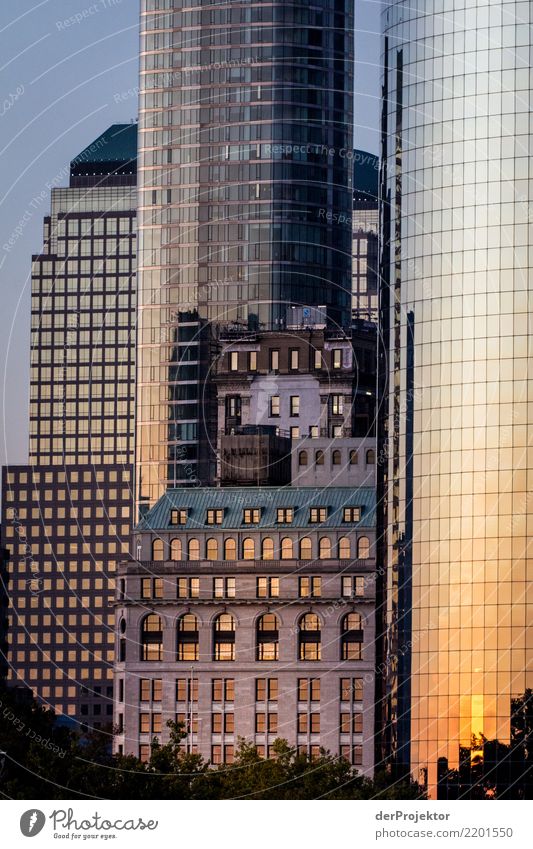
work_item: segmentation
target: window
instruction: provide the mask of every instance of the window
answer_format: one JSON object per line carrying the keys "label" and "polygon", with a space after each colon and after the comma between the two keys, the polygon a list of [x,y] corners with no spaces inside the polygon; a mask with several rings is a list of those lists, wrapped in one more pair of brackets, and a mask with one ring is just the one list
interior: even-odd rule
{"label": "window", "polygon": [[243,524],[256,524],[260,522],[261,518],[261,508],[248,508],[243,511]]}
{"label": "window", "polygon": [[237,351],[232,351],[229,355],[229,359],[230,371],[236,372],[239,368],[239,361],[238,363],[239,356]]}
{"label": "window", "polygon": [[231,614],[223,613],[216,617],[214,624],[214,661],[235,661],[235,619]]}
{"label": "window", "polygon": [[332,415],[343,415],[344,409],[344,396],[340,394],[331,394],[331,409]]}
{"label": "window", "polygon": [[298,459],[298,465],[301,466],[307,466],[308,464],[308,456],[307,451],[303,450],[299,452]]}
{"label": "window", "polygon": [[177,624],[177,661],[198,661],[199,657],[199,640],[198,619],[192,614],[185,614],[179,618]]}
{"label": "window", "polygon": [[342,595],[346,597],[364,597],[365,593],[365,576],[344,576],[342,580]]}
{"label": "window", "polygon": [[213,577],[213,598],[235,598],[235,577]]}
{"label": "window", "polygon": [[270,598],[279,597],[279,578],[267,576],[265,577],[257,577],[256,582],[256,590],[257,598]]}
{"label": "window", "polygon": [[277,617],[274,614],[268,613],[262,615],[258,620],[256,632],[257,640],[257,661],[277,661],[279,658],[279,626]]}
{"label": "window", "polygon": [[232,561],[236,560],[236,543],[235,539],[231,538],[227,538],[224,542],[224,559],[228,561]]}
{"label": "window", "polygon": [[279,349],[270,349],[269,356],[270,367],[270,371],[278,372],[279,368]]}
{"label": "window", "polygon": [[340,697],[341,701],[351,702],[349,701],[360,702],[363,700],[363,678],[340,678]]}
{"label": "window", "polygon": [[320,538],[319,543],[319,559],[331,559],[332,555],[331,546],[331,542],[329,538]]}
{"label": "window", "polygon": [[280,417],[280,395],[275,395],[270,397],[269,402],[269,413],[270,417]]}
{"label": "window", "polygon": [[350,506],[348,507],[344,507],[343,514],[343,522],[356,522],[360,520],[361,514],[361,507]]}
{"label": "window", "polygon": [[163,540],[159,539],[154,539],[152,543],[152,561],[164,561],[164,545]]}
{"label": "window", "polygon": [[196,561],[200,559],[200,543],[198,539],[192,538],[194,539],[189,540],[188,547],[188,561]]}
{"label": "window", "polygon": [[278,678],[257,678],[255,684],[255,700],[262,702],[267,700],[270,701],[278,701]]}
{"label": "window", "polygon": [[199,577],[177,577],[177,598],[199,598]]}
{"label": "window", "polygon": [[319,349],[315,349],[314,352],[314,368],[317,369],[321,369],[322,367],[322,351]]}
{"label": "window", "polygon": [[358,539],[357,544],[357,555],[359,559],[365,559],[369,558],[370,554],[370,542],[368,537],[364,536]]}
{"label": "window", "polygon": [[299,597],[321,597],[322,581],[321,576],[299,576]]}
{"label": "window", "polygon": [[181,678],[176,680],[176,701],[180,702],[189,701],[198,701],[198,678]]}
{"label": "window", "polygon": [[234,679],[221,679],[212,679],[212,701],[215,702],[234,702]]}
{"label": "window", "polygon": [[315,425],[309,427],[309,437],[314,439],[319,437],[319,427]]}
{"label": "window", "polygon": [[218,525],[222,524],[224,517],[224,509],[208,509],[206,516],[206,524],[211,525]]}
{"label": "window", "polygon": [[300,430],[299,426],[291,426],[290,429],[290,439],[294,441],[300,439]]}
{"label": "window", "polygon": [[255,557],[255,544],[254,539],[250,538],[246,538],[243,542],[243,560],[253,560]]}
{"label": "window", "polygon": [[232,424],[240,424],[241,408],[241,400],[240,396],[235,395],[231,396],[227,396],[226,401],[226,419],[233,420]]}
{"label": "window", "polygon": [[187,523],[188,511],[185,509],[174,509],[170,511],[170,525],[184,525]]}
{"label": "window", "polygon": [[310,731],[312,734],[316,734],[320,733],[320,713],[312,713],[309,715],[310,725]]}
{"label": "window", "polygon": [[321,628],[319,619],[317,615],[313,613],[307,613],[300,619],[299,626],[299,660],[304,661],[319,661],[321,658]]}
{"label": "window", "polygon": [[310,509],[310,514],[309,519],[310,523],[318,523],[325,522],[328,517],[328,507],[314,507]]}
{"label": "window", "polygon": [[262,542],[261,557],[262,560],[270,560],[274,559],[274,542],[272,538],[265,537]]}
{"label": "window", "polygon": [[341,451],[337,449],[332,452],[332,465],[341,465]]}
{"label": "window", "polygon": [[163,598],[163,578],[141,578],[141,595],[142,599],[159,599]]}
{"label": "window", "polygon": [[290,370],[298,370],[299,366],[299,349],[295,348],[291,348],[289,351],[289,366]]}
{"label": "window", "polygon": [[349,537],[343,537],[339,539],[338,547],[339,559],[351,559],[351,545]]}
{"label": "window", "polygon": [[257,371],[257,351],[249,351],[248,354],[248,371]]}
{"label": "window", "polygon": [[151,701],[160,702],[162,698],[162,679],[140,679],[140,701]]}
{"label": "window", "polygon": [[299,734],[306,734],[308,730],[308,713],[299,713],[297,717],[297,730]]}
{"label": "window", "polygon": [[320,679],[314,679],[300,678],[298,681],[298,701],[302,702],[305,701],[320,702]]}
{"label": "window", "polygon": [[277,523],[284,523],[289,524],[293,522],[294,512],[293,508],[292,507],[288,508],[277,508]]}
{"label": "window", "polygon": [[155,614],[150,614],[143,619],[141,627],[141,659],[144,661],[159,661],[163,659],[163,630],[161,618]]}
{"label": "window", "polygon": [[324,452],[320,449],[315,452],[315,466],[320,466],[324,465]]}
{"label": "window", "polygon": [[218,560],[218,542],[215,538],[211,538],[207,540],[206,547],[206,552],[207,560],[213,561]]}
{"label": "window", "polygon": [[349,613],[343,618],[341,626],[341,659],[353,661],[362,659],[362,646],[363,636],[361,615],[357,613]]}
{"label": "window", "polygon": [[283,538],[281,541],[281,559],[293,559],[293,543],[292,539],[288,538]]}
{"label": "window", "polygon": [[298,417],[300,413],[300,396],[290,396],[290,417]]}
{"label": "window", "polygon": [[357,465],[358,463],[358,454],[357,450],[353,449],[349,451],[349,461],[350,465]]}
{"label": "window", "polygon": [[302,560],[308,560],[312,559],[312,543],[310,538],[305,537],[301,539],[299,549],[299,558]]}
{"label": "window", "polygon": [[342,349],[333,349],[332,356],[333,369],[341,369],[343,360],[342,353]]}
{"label": "window", "polygon": [[176,561],[181,560],[182,556],[182,547],[181,540],[177,538],[172,539],[170,544],[171,550],[171,560]]}
{"label": "window", "polygon": [[366,463],[367,465],[371,465],[375,464],[375,452],[373,449],[369,449],[366,453]]}
{"label": "window", "polygon": [[222,762],[222,745],[212,745],[211,750],[211,763],[214,765],[220,765]]}

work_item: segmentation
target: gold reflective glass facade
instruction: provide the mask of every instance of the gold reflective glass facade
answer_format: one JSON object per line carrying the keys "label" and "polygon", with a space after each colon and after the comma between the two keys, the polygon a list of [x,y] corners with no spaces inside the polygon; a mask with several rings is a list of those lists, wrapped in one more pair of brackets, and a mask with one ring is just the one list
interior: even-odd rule
{"label": "gold reflective glass facade", "polygon": [[511,700],[532,686],[531,561],[533,461],[530,432],[533,416],[533,367],[531,357],[531,205],[533,198],[531,102],[532,8],[527,2],[418,1],[388,3],[383,11],[384,69],[382,256],[384,280],[380,303],[386,336],[387,424],[384,438],[388,624],[387,645],[389,676],[387,696],[393,749],[418,778],[426,778],[434,796],[438,766],[456,767],[460,745],[468,745],[473,733],[509,743]]}

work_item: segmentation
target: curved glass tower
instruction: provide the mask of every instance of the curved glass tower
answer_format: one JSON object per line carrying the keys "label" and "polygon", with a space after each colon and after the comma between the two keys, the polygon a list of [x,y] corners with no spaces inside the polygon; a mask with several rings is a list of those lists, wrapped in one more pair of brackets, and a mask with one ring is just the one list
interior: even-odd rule
{"label": "curved glass tower", "polygon": [[196,482],[209,483],[214,472],[210,429],[216,417],[209,379],[210,343],[220,325],[231,324],[246,329],[284,329],[291,305],[323,306],[330,321],[342,325],[350,321],[352,180],[353,0],[275,0],[253,3],[242,0],[143,0],[141,9],[140,164],[140,243],[137,408],[137,493],[140,504],[152,504],[167,487]]}
{"label": "curved glass tower", "polygon": [[533,368],[531,356],[532,287],[531,212],[533,202],[531,108],[532,7],[525,2],[415,1],[387,3],[384,9],[382,272],[381,310],[386,342],[382,358],[385,416],[382,434],[384,457],[384,549],[387,559],[387,641],[388,687],[384,695],[391,746],[400,764],[409,765],[416,778],[426,778],[432,795],[458,763],[459,747],[469,747],[473,734],[510,743],[512,706],[532,684],[532,622],[531,563],[533,457],[531,445]]}

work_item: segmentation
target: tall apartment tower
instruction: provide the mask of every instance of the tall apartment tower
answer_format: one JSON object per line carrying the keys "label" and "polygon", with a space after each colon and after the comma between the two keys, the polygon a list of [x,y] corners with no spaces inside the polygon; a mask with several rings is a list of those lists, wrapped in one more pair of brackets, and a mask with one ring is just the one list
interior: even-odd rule
{"label": "tall apartment tower", "polygon": [[353,236],[352,297],[352,319],[378,323],[378,224],[379,220],[378,203],[379,169],[379,158],[371,153],[359,150],[354,150],[354,176],[352,226]]}
{"label": "tall apartment tower", "polygon": [[69,187],[52,189],[50,215],[44,219],[44,247],[33,259],[31,311],[30,435],[29,465],[5,467],[3,471],[3,544],[9,552],[7,580],[8,609],[7,645],[1,649],[9,685],[30,687],[41,701],[83,725],[103,726],[112,722],[113,610],[114,578],[117,561],[128,553],[132,514],[134,346],[136,242],[136,175],[137,125],[112,125],[71,162]]}
{"label": "tall apartment tower", "polygon": [[216,469],[213,433],[216,428],[216,403],[210,369],[216,347],[217,327],[230,324],[250,329],[284,330],[290,306],[319,307],[332,325],[347,326],[350,320],[352,175],[351,170],[353,81],[353,3],[349,0],[319,0],[312,4],[280,0],[254,5],[237,1],[210,5],[180,0],[142,0],[141,9],[140,182],[140,237],[136,436],[136,497],[142,511],[153,505],[168,487],[212,482]]}
{"label": "tall apartment tower", "polygon": [[469,746],[472,734],[509,743],[512,701],[532,685],[531,592],[526,580],[530,565],[532,510],[529,494],[533,461],[527,435],[533,421],[528,387],[533,375],[531,352],[531,205],[533,198],[531,163],[531,90],[532,8],[521,2],[463,3],[442,0],[438,12],[428,12],[425,3],[388,2],[384,8],[383,143],[383,285],[380,308],[386,345],[382,355],[386,418],[382,437],[388,462],[384,481],[388,611],[387,658],[389,673],[387,696],[390,743],[399,763],[427,782],[434,797],[439,768],[456,768],[460,746]]}

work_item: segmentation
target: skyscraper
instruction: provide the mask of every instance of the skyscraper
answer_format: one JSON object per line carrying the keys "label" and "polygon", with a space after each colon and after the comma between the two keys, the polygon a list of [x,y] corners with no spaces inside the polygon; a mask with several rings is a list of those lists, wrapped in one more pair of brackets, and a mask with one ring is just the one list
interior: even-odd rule
{"label": "skyscraper", "polygon": [[509,742],[511,702],[532,685],[531,587],[526,582],[531,554],[531,453],[528,430],[532,423],[530,384],[533,374],[531,354],[531,206],[532,202],[530,112],[531,6],[519,2],[463,3],[442,0],[437,13],[425,3],[389,2],[384,9],[383,144],[383,226],[381,314],[386,348],[381,356],[384,393],[383,455],[388,457],[384,480],[388,622],[386,653],[389,671],[386,699],[392,748],[399,763],[409,766],[417,778],[426,778],[434,796],[438,763],[456,767],[460,745],[469,746],[473,734]]}
{"label": "skyscraper", "polygon": [[287,308],[296,305],[320,307],[332,324],[348,325],[350,309],[352,176],[353,4],[350,0],[318,0],[313,4],[275,0],[255,6],[240,2],[209,6],[178,0],[143,0],[141,7],[140,194],[140,256],[137,381],[136,489],[139,506],[150,507],[168,486],[213,481],[215,470],[213,439],[217,411],[209,372],[219,325],[236,324],[252,329],[279,330],[285,328]]}
{"label": "skyscraper", "polygon": [[354,180],[352,226],[353,236],[352,303],[352,318],[376,322],[378,318],[378,226],[379,216],[378,209],[379,157],[364,151],[354,150]]}
{"label": "skyscraper", "polygon": [[33,258],[32,285],[29,465],[4,468],[2,542],[9,551],[7,655],[2,646],[9,684],[28,685],[45,704],[85,725],[99,726],[112,721],[113,601],[116,561],[128,553],[132,519],[134,348],[136,237],[136,175],[137,125],[112,125],[71,162],[69,186],[52,189],[51,214],[44,219],[44,250]]}

